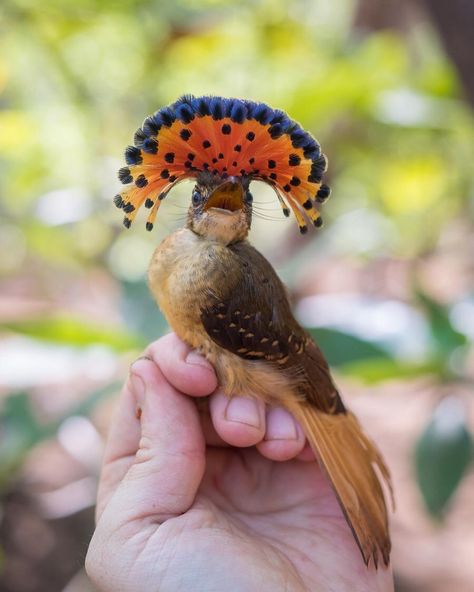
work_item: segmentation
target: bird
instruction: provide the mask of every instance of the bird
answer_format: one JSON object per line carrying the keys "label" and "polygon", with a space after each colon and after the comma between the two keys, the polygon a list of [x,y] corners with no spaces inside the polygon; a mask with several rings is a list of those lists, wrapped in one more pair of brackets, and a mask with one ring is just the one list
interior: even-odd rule
{"label": "bird", "polygon": [[328,162],[315,138],[282,110],[272,108],[265,103],[244,99],[185,95],[146,118],[134,137],[134,144],[125,149],[126,165],[119,170],[118,177],[126,188],[114,198],[115,205],[125,213],[123,224],[129,229],[141,206],[149,210],[145,228],[151,232],[161,203],[175,185],[186,179],[194,181],[186,225],[164,238],[152,255],[148,273],[150,290],[173,331],[185,342],[205,356],[213,364],[220,384],[228,396],[237,393],[263,400],[266,404],[284,406],[299,421],[322,469],[330,482],[365,564],[389,566],[391,546],[387,507],[383,482],[393,500],[391,477],[382,455],[343,401],[323,354],[316,343],[294,317],[285,287],[270,263],[248,240],[252,219],[253,198],[249,186],[256,181],[264,182],[273,188],[285,216],[293,212],[301,233],[307,233],[309,224],[318,228],[323,224],[318,207],[330,197],[331,189],[322,181]]}

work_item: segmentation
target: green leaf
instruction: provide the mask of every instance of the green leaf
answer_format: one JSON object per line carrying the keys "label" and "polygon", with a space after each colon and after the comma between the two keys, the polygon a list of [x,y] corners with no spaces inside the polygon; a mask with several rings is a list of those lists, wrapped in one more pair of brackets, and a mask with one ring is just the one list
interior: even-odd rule
{"label": "green leaf", "polygon": [[457,398],[451,396],[444,399],[435,410],[431,420],[422,434],[416,446],[415,455],[416,472],[418,484],[428,511],[435,517],[441,517],[446,508],[449,501],[456,490],[472,458],[473,450],[472,439],[465,423],[464,409]]}
{"label": "green leaf", "polygon": [[430,329],[433,339],[433,344],[438,354],[444,358],[452,353],[459,347],[465,345],[466,341],[466,337],[452,327],[447,309],[422,292],[418,291],[417,296],[419,301],[422,305],[429,322]]}
{"label": "green leaf", "polygon": [[0,327],[0,331],[9,331],[22,334],[34,338],[59,343],[77,346],[85,346],[95,344],[106,345],[118,351],[123,351],[142,348],[146,343],[137,334],[120,330],[109,326],[97,325],[78,318],[57,316],[48,318],[23,321],[2,323]]}
{"label": "green leaf", "polygon": [[31,407],[30,398],[27,393],[22,392],[6,397],[0,417],[0,427],[2,434],[2,438],[0,452],[0,483],[4,481],[5,477],[14,472],[20,465],[26,451],[33,447],[36,443],[42,439],[42,428],[38,423],[33,411]]}
{"label": "green leaf", "polygon": [[364,360],[352,362],[344,365],[341,370],[344,374],[355,377],[369,384],[374,384],[384,381],[394,379],[399,380],[406,379],[410,379],[429,374],[441,375],[439,363],[435,360],[417,364],[404,362],[392,359],[376,358],[370,358]]}
{"label": "green leaf", "polygon": [[339,366],[358,361],[370,359],[387,360],[391,359],[389,353],[379,346],[373,343],[343,332],[334,329],[322,328],[309,328],[308,331],[321,349],[329,364],[333,366]]}

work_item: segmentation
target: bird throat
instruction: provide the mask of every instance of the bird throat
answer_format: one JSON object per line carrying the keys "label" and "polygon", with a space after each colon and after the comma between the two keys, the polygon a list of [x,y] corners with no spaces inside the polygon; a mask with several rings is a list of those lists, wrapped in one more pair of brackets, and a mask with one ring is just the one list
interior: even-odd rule
{"label": "bird throat", "polygon": [[243,210],[232,211],[225,209],[215,207],[211,207],[203,213],[200,219],[191,221],[190,227],[195,233],[208,240],[217,242],[224,245],[229,245],[243,240],[248,236],[249,226],[247,216]]}

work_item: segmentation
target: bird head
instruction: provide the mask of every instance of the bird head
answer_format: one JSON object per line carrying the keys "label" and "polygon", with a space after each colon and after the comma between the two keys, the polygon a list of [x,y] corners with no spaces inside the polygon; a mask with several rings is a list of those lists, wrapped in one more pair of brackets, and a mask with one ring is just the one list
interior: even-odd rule
{"label": "bird head", "polygon": [[245,239],[250,228],[252,213],[252,196],[249,190],[249,180],[245,177],[229,177],[225,178],[207,173],[202,173],[198,177],[192,192],[191,204],[188,211],[188,227],[197,234],[207,238],[227,245]]}
{"label": "bird head", "polygon": [[246,237],[251,223],[252,199],[248,189],[250,181],[262,181],[272,187],[286,216],[293,212],[301,233],[308,232],[308,222],[319,228],[322,223],[318,207],[330,196],[330,189],[322,180],[327,167],[327,160],[316,140],[296,122],[292,120],[282,111],[254,101],[216,97],[196,97],[185,95],[169,106],[161,109],[147,118],[135,134],[134,145],[125,150],[126,166],[119,170],[119,178],[126,188],[113,199],[117,207],[125,211],[124,224],[128,229],[142,206],[149,210],[145,227],[151,232],[161,202],[176,184],[186,179],[195,181],[187,225],[196,233],[228,244]]}

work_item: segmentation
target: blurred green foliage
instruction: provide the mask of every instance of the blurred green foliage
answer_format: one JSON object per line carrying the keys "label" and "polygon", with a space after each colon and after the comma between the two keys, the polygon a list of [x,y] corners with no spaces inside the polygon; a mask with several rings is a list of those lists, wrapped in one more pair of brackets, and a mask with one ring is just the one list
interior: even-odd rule
{"label": "blurred green foliage", "polygon": [[46,318],[6,323],[1,324],[1,330],[21,334],[36,339],[76,346],[85,346],[95,344],[101,344],[110,347],[116,351],[124,351],[143,348],[146,344],[145,340],[139,336],[132,333],[98,325],[88,323],[83,320],[69,317],[46,317]]}
{"label": "blurred green foliage", "polygon": [[32,405],[31,399],[26,392],[13,393],[6,399],[0,414],[0,422],[2,439],[0,473],[0,491],[7,489],[12,478],[20,467],[26,456],[31,449],[46,439],[54,437],[64,420],[70,417],[89,415],[98,403],[116,392],[119,387],[115,382],[104,388],[91,392],[84,400],[70,408],[59,417],[53,421],[45,423],[39,420]]}
{"label": "blurred green foliage", "polygon": [[417,475],[423,497],[426,505],[431,514],[440,518],[472,460],[474,451],[472,438],[466,426],[465,419],[462,408],[456,399],[447,397],[439,405],[417,444],[415,457]]}
{"label": "blurred green foliage", "polygon": [[[335,197],[325,209],[327,230],[303,239],[298,269],[333,255],[370,263],[387,257],[417,261],[434,251],[444,230],[458,220],[466,221],[472,209],[474,178],[472,166],[474,127],[469,106],[462,100],[457,76],[427,21],[404,33],[385,30],[363,34],[352,29],[354,2],[313,0],[145,0],[49,0],[43,3],[26,0],[3,0],[0,9],[0,275],[10,295],[54,303],[54,314],[2,319],[0,332],[78,347],[99,343],[117,352],[137,349],[164,332],[166,326],[149,295],[143,277],[153,246],[184,219],[187,189],[178,187],[174,201],[164,204],[156,232],[150,237],[138,223],[133,231],[122,230],[120,217],[110,202],[118,187],[116,176],[124,148],[145,116],[184,93],[238,96],[265,101],[288,112],[317,135],[330,159],[329,178]],[[345,373],[370,382],[430,374],[440,381],[455,380],[463,370],[453,371],[452,358],[468,341],[451,323],[449,309],[413,287],[410,304],[422,313],[430,332],[430,348],[422,360],[402,361],[375,341],[331,328],[311,329],[331,363]],[[470,456],[463,452],[461,466],[440,486],[455,454],[434,439],[431,423],[418,446],[418,475],[428,508],[437,515],[456,486]],[[54,426],[37,427],[24,394],[10,396],[3,410],[4,427],[18,445],[5,455],[11,468],[34,443],[54,432]],[[114,305],[118,313],[99,321],[79,316],[67,289],[70,284],[97,280],[101,287],[111,281],[120,295]],[[258,221],[252,239],[263,249],[296,227],[280,223],[276,232]],[[350,218],[356,212],[363,213],[355,232],[341,235],[337,221]],[[440,476],[424,462],[439,458]],[[459,434],[459,446],[467,451],[467,431]],[[257,205],[266,188],[254,189]],[[275,216],[276,204],[266,211]]]}

